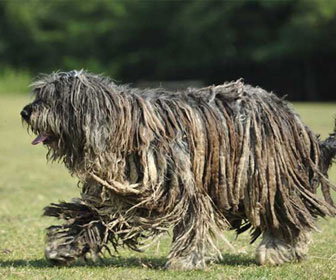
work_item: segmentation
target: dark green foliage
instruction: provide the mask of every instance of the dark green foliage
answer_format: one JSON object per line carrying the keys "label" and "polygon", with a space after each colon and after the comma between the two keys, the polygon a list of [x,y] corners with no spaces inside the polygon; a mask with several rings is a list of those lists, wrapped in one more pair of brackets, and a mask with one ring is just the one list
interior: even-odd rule
{"label": "dark green foliage", "polygon": [[56,1],[32,0],[28,1],[0,1],[0,66],[29,69],[33,74],[54,70],[87,69],[94,72],[104,72],[122,82],[135,82],[141,80],[175,80],[198,79],[207,84],[217,83],[242,77],[250,83],[288,95],[290,99],[309,100],[332,100],[334,95],[330,92],[334,77],[333,62],[336,57],[336,36],[334,27],[336,23],[336,1],[205,1],[201,0],[189,1],[122,1],[94,0],[82,2],[78,0]]}

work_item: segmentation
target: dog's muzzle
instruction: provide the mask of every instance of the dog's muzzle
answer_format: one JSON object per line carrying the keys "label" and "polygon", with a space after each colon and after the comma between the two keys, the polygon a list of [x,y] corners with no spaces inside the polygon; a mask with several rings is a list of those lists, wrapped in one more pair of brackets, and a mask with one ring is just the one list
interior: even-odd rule
{"label": "dog's muzzle", "polygon": [[24,107],[20,114],[21,114],[21,117],[27,122],[29,122],[32,111],[32,109],[31,105],[28,105]]}

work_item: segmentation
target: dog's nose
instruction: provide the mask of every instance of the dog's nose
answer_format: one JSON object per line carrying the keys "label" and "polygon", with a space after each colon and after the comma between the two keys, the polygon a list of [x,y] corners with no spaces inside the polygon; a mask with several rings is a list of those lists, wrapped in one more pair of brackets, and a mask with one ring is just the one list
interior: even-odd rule
{"label": "dog's nose", "polygon": [[27,121],[29,121],[30,117],[32,111],[31,106],[28,105],[24,107],[20,114],[21,114],[22,118]]}

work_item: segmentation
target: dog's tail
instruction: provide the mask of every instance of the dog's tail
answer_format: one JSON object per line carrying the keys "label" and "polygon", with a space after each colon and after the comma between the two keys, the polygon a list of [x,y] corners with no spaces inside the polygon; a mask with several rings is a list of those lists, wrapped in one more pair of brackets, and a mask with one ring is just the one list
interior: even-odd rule
{"label": "dog's tail", "polygon": [[323,173],[326,174],[333,161],[336,157],[336,120],[335,118],[335,123],[334,132],[329,135],[325,140],[320,142],[321,162],[321,166],[320,166]]}
{"label": "dog's tail", "polygon": [[[325,140],[320,142],[320,154],[321,152],[320,161],[320,168],[323,174],[327,177],[328,177],[327,173],[334,160],[336,159],[336,118],[335,120],[335,124],[333,133],[330,134]],[[326,184],[322,182],[322,187],[321,185],[323,195],[326,201],[330,204],[334,206],[333,200],[332,200],[330,192],[330,187]]]}

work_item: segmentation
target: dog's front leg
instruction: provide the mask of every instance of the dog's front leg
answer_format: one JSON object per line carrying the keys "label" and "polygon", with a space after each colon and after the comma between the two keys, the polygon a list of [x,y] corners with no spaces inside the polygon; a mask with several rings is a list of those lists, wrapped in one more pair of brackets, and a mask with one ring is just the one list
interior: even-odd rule
{"label": "dog's front leg", "polygon": [[185,220],[179,223],[174,229],[172,247],[166,265],[166,269],[181,270],[204,269],[206,265],[205,260],[205,245],[201,238],[202,234],[201,233],[202,229],[197,229],[194,227],[190,227],[190,224],[185,224]]}
{"label": "dog's front leg", "polygon": [[166,268],[179,270],[202,269],[206,268],[206,261],[218,257],[219,252],[215,246],[214,235],[210,234],[215,232],[216,225],[214,220],[210,217],[214,217],[213,213],[212,204],[209,198],[205,194],[197,193],[190,200],[184,215],[181,218],[180,222],[174,227],[172,245],[166,266]]}
{"label": "dog's front leg", "polygon": [[56,217],[65,220],[64,225],[50,226],[47,230],[47,244],[45,250],[45,257],[52,263],[58,265],[66,265],[74,261],[79,258],[85,258],[86,253],[91,253],[94,259],[99,254],[104,245],[103,239],[106,231],[106,227],[100,220],[98,215],[94,210],[82,203],[80,199],[77,199],[70,203],[63,202],[59,204],[52,204],[44,209],[44,215]]}

